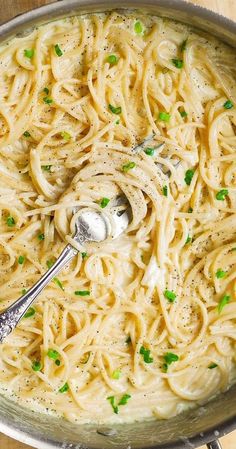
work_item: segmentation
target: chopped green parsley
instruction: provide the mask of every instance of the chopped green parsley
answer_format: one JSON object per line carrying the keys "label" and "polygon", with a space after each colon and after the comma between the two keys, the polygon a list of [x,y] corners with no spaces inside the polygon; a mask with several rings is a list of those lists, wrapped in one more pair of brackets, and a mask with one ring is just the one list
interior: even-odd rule
{"label": "chopped green parsley", "polygon": [[12,216],[8,216],[6,222],[8,227],[13,227],[15,224],[15,220]]}
{"label": "chopped green parsley", "polygon": [[42,165],[41,167],[43,171],[50,172],[51,172],[51,169],[52,165]]}
{"label": "chopped green parsley", "polygon": [[139,352],[143,357],[143,359],[145,363],[151,363],[153,362],[153,358],[150,355],[150,353],[151,351],[143,346],[142,345]]}
{"label": "chopped green parsley", "polygon": [[223,106],[225,109],[229,109],[233,108],[234,105],[233,104],[231,101],[232,100],[227,100],[223,105]]}
{"label": "chopped green parsley", "polygon": [[33,58],[34,54],[34,49],[25,49],[24,52],[24,56],[28,58],[29,59]]}
{"label": "chopped green parsley", "polygon": [[118,414],[119,410],[117,405],[115,403],[115,398],[114,396],[111,396],[107,397],[107,399],[110,403],[112,407],[115,414]]}
{"label": "chopped green parsley", "polygon": [[220,191],[216,193],[216,199],[220,201],[224,201],[226,196],[228,196],[228,189],[221,189]]}
{"label": "chopped green parsley", "polygon": [[50,105],[52,102],[53,104],[53,99],[47,96],[48,97],[44,97],[43,99],[44,103]]}
{"label": "chopped green parsley", "polygon": [[192,236],[191,238],[188,234],[185,244],[189,244],[188,243],[192,242]]}
{"label": "chopped green parsley", "polygon": [[190,169],[186,171],[184,180],[187,185],[189,186],[191,183],[192,179],[194,175],[194,170],[192,169]]}
{"label": "chopped green parsley", "polygon": [[168,113],[164,112],[160,112],[158,118],[159,116],[159,120],[166,122],[169,122],[171,117],[172,116]]}
{"label": "chopped green parsley", "polygon": [[132,169],[136,167],[136,166],[135,162],[128,162],[128,163],[123,165],[122,167],[122,171],[126,173],[127,172]]}
{"label": "chopped green parsley", "polygon": [[18,264],[22,265],[24,263],[25,259],[25,257],[21,255],[20,255],[18,259]]}
{"label": "chopped green parsley", "polygon": [[144,30],[142,23],[140,21],[136,21],[134,25],[134,30],[136,34],[142,34]]}
{"label": "chopped green parsley", "polygon": [[63,52],[60,47],[59,44],[56,44],[54,47],[55,52],[58,57],[61,57],[63,54]]}
{"label": "chopped green parsley", "polygon": [[63,292],[65,289],[61,281],[56,277],[54,279],[53,277],[53,281]]}
{"label": "chopped green parsley", "polygon": [[104,208],[109,204],[110,200],[110,199],[105,197],[103,198],[102,199],[100,203],[101,208]]}
{"label": "chopped green parsley", "polygon": [[155,154],[155,150],[156,149],[152,148],[149,147],[145,149],[144,152],[149,156],[153,156]]}
{"label": "chopped green parsley", "polygon": [[32,364],[32,370],[36,372],[41,370],[42,369],[42,365],[40,361],[35,360]]}
{"label": "chopped green parsley", "polygon": [[168,188],[166,184],[165,187],[164,185],[162,191],[164,196],[167,197],[168,195]]}
{"label": "chopped green parsley", "polygon": [[118,370],[114,370],[111,377],[116,380],[120,379],[121,375],[121,371],[117,369]]}
{"label": "chopped green parsley", "polygon": [[59,389],[59,390],[60,393],[64,393],[68,391],[69,390],[69,386],[67,382]]}
{"label": "chopped green parsley", "polygon": [[74,294],[78,296],[88,296],[90,295],[90,291],[88,290],[81,290],[83,291],[78,290],[80,291],[75,291]]}
{"label": "chopped green parsley", "polygon": [[167,372],[169,365],[170,365],[174,362],[177,362],[179,360],[179,356],[173,353],[169,352],[164,355],[165,364],[164,362],[163,367],[163,371],[166,372]]}
{"label": "chopped green parsley", "polygon": [[172,59],[172,62],[175,67],[179,69],[183,68],[183,66],[184,64],[182,59],[174,59],[176,58]]}
{"label": "chopped green parsley", "polygon": [[112,54],[108,56],[107,59],[107,60],[110,65],[114,65],[118,63],[118,57],[116,55]]}
{"label": "chopped green parsley", "polygon": [[176,294],[172,291],[166,289],[164,292],[164,295],[167,300],[168,298],[168,301],[172,303],[174,302],[176,298]]}
{"label": "chopped green parsley", "polygon": [[220,301],[217,308],[219,314],[220,314],[225,306],[229,303],[231,298],[230,295],[224,295]]}
{"label": "chopped green parsley", "polygon": [[110,104],[109,103],[109,107],[108,105],[110,111],[114,114],[118,115],[121,114],[122,110],[121,106],[116,107]]}
{"label": "chopped green parsley", "polygon": [[[36,312],[34,308],[33,307],[29,307],[29,308],[25,314],[24,313],[24,318],[28,318],[33,316],[33,314],[34,316]],[[25,292],[24,295],[26,292],[25,290]]]}
{"label": "chopped green parsley", "polygon": [[61,354],[57,353],[59,352],[51,348],[49,348],[47,354],[48,357],[53,360],[57,360],[60,355]]}
{"label": "chopped green parsley", "polygon": [[215,363],[211,363],[208,367],[208,369],[213,369],[219,366]]}
{"label": "chopped green parsley", "polygon": [[128,401],[131,397],[132,396],[128,394],[124,394],[120,400],[118,404],[119,405],[126,405]]}
{"label": "chopped green parsley", "polygon": [[66,131],[62,131],[60,134],[63,139],[67,141],[69,141],[70,140],[72,136],[67,132]]}
{"label": "chopped green parsley", "polygon": [[219,268],[216,273],[216,275],[217,279],[221,279],[225,277],[227,274],[227,272]]}

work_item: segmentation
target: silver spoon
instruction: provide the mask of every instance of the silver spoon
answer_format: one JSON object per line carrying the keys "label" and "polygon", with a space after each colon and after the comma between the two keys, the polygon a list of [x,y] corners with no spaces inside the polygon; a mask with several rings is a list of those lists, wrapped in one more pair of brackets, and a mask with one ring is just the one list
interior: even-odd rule
{"label": "silver spoon", "polygon": [[[80,243],[93,242],[101,242],[105,240],[109,237],[115,238],[122,234],[128,226],[131,219],[131,210],[127,199],[124,195],[116,196],[111,205],[112,226],[107,217],[100,211],[84,209],[79,216],[75,224],[75,230],[74,240]],[[0,343],[12,332],[40,293],[50,282],[79,252],[69,243],[62,252],[59,257],[53,265],[39,280],[39,281],[0,315]],[[153,140],[154,134],[148,137],[139,145],[132,149],[137,154],[144,150],[146,144]],[[165,172],[162,164],[158,164],[165,174],[170,178],[170,172]],[[160,150],[166,144],[161,144],[154,148]],[[114,230],[111,236],[111,228]],[[178,166],[178,163],[173,166]],[[74,209],[73,213],[77,212]]]}
{"label": "silver spoon", "polygon": [[[112,225],[106,215],[100,211],[85,208],[80,210],[80,214],[76,220],[75,225],[75,231],[74,240],[82,244],[92,242],[103,242],[109,237],[114,238],[118,237],[128,226],[131,219],[131,210],[127,200],[123,195],[119,195],[112,201],[111,208]],[[53,265],[25,294],[18,299],[0,315],[0,343],[12,332],[23,317],[29,308],[41,292],[50,282],[79,252],[72,245],[68,244]],[[78,210],[73,210],[74,214]]]}

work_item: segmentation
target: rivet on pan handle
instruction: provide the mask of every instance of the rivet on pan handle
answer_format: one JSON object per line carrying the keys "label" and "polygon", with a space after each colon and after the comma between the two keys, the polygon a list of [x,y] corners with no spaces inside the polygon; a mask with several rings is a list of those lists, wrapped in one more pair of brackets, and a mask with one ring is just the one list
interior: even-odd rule
{"label": "rivet on pan handle", "polygon": [[207,448],[210,449],[222,449],[222,447],[219,441],[217,440],[210,442],[207,444]]}

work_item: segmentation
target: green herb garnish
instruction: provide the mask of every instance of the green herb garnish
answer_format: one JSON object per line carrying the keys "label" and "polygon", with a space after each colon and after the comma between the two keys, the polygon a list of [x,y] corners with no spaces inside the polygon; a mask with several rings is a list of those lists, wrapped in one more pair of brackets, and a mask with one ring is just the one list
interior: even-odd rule
{"label": "green herb garnish", "polygon": [[[27,291],[26,289],[22,289],[21,292],[22,295],[24,295],[28,292]],[[27,313],[27,312],[26,311],[26,313]]]}
{"label": "green herb garnish", "polygon": [[87,256],[87,252],[83,252],[81,253],[82,259],[85,259]]}
{"label": "green herb garnish", "polygon": [[227,274],[227,272],[222,270],[222,269],[219,268],[216,273],[216,275],[217,279],[221,279],[225,277]]}
{"label": "green herb garnish", "polygon": [[63,292],[65,289],[61,281],[56,277],[54,279],[53,277],[53,281]]}
{"label": "green herb garnish", "polygon": [[149,156],[153,156],[155,154],[155,150],[156,149],[152,148],[149,147],[145,149],[144,152]]}
{"label": "green herb garnish", "polygon": [[217,200],[224,201],[226,196],[228,196],[228,192],[229,193],[227,189],[224,189],[220,190],[218,193],[217,191],[216,198]]}
{"label": "green herb garnish", "polygon": [[188,234],[185,244],[185,245],[191,242],[192,242],[192,236],[191,238]]}
{"label": "green herb garnish", "polygon": [[[53,281],[60,289],[64,291],[65,290],[63,285],[60,280],[56,277],[55,278],[54,276]],[[53,260],[48,260],[46,263],[49,270],[54,264],[56,262]]]}
{"label": "green herb garnish", "polygon": [[116,380],[118,380],[121,376],[121,371],[119,370],[114,370],[111,377]]}
{"label": "green herb garnish", "polygon": [[169,122],[169,121],[171,117],[172,116],[168,113],[164,112],[160,112],[159,114],[159,118],[160,120],[165,122]]}
{"label": "green herb garnish", "polygon": [[229,109],[233,108],[234,105],[233,104],[231,101],[232,100],[227,100],[223,105],[223,106],[225,109]]}
{"label": "green herb garnish", "polygon": [[187,117],[187,115],[188,115],[186,111],[181,111],[179,112],[181,116],[182,117],[184,118]]}
{"label": "green herb garnish", "polygon": [[172,59],[172,62],[175,67],[179,69],[183,68],[183,66],[184,64],[182,59],[174,59],[176,58]]}
{"label": "green herb garnish", "polygon": [[48,260],[46,263],[46,264],[49,270],[54,264],[56,262],[52,260]]}
{"label": "green herb garnish", "polygon": [[32,136],[30,134],[28,131],[27,132],[26,130],[23,134],[23,136],[27,138]]}
{"label": "green herb garnish", "polygon": [[55,350],[50,348],[51,349],[48,349],[47,355],[50,359],[55,360],[57,360],[60,355],[58,352],[58,351]]}
{"label": "green herb garnish", "polygon": [[[24,318],[28,318],[33,316],[33,314],[34,316],[36,312],[34,308],[32,307],[30,307],[24,315]],[[25,290],[25,292],[24,295],[26,292]]]}
{"label": "green herb garnish", "polygon": [[45,92],[47,96],[49,94],[49,90],[46,86],[43,90],[44,94]]}
{"label": "green herb garnish", "polygon": [[63,54],[63,52],[60,47],[59,44],[56,44],[54,47],[56,55],[59,57],[61,57]]}
{"label": "green herb garnish", "polygon": [[118,411],[118,407],[119,406],[115,405],[115,398],[114,396],[111,396],[107,397],[107,399],[110,403],[113,409],[114,413],[118,414],[119,410]]}
{"label": "green herb garnish", "polygon": [[33,371],[40,371],[42,369],[42,365],[40,361],[35,361],[32,363],[32,367]]}
{"label": "green herb garnish", "polygon": [[44,233],[42,233],[38,235],[38,239],[39,241],[43,241],[45,238],[45,237]]}
{"label": "green herb garnish", "polygon": [[30,59],[33,58],[34,54],[34,49],[25,49],[24,52],[24,56]]}
{"label": "green herb garnish", "polygon": [[128,163],[123,165],[122,167],[122,171],[126,173],[127,172],[132,169],[135,168],[136,164],[135,162],[128,162]]}
{"label": "green herb garnish", "polygon": [[149,356],[151,351],[143,346],[142,345],[139,352],[142,356],[143,354],[143,359],[145,363],[151,363],[153,362],[153,358]]}
{"label": "green herb garnish", "polygon": [[6,222],[8,227],[13,227],[15,225],[15,221],[13,217],[12,216],[8,216]]}
{"label": "green herb garnish", "polygon": [[219,366],[215,363],[211,363],[208,367],[208,369],[213,369]]}
{"label": "green herb garnish", "polygon": [[109,106],[108,106],[110,111],[114,114],[118,115],[121,114],[122,110],[121,106],[115,107],[113,105],[109,104]]}
{"label": "green herb garnish", "polygon": [[172,303],[174,302],[176,298],[176,294],[172,291],[166,289],[164,292],[164,295],[167,300],[168,298],[168,301]]}
{"label": "green herb garnish", "polygon": [[88,296],[90,295],[90,291],[88,290],[84,290],[80,291],[75,291],[74,294],[78,296]]}
{"label": "green herb garnish", "polygon": [[66,131],[62,131],[60,134],[63,139],[67,141],[69,141],[70,140],[72,136],[67,132]]}
{"label": "green herb garnish", "polygon": [[187,185],[190,185],[193,177],[194,175],[194,170],[192,169],[190,169],[186,171],[184,180]]}
{"label": "green herb garnish", "polygon": [[221,313],[223,309],[229,302],[231,298],[230,295],[224,295],[220,301],[217,308],[219,314]]}
{"label": "green herb garnish", "polygon": [[57,360],[56,358],[55,363],[57,366],[60,366],[61,362],[58,358]]}
{"label": "green herb garnish", "polygon": [[177,362],[179,360],[179,356],[173,353],[169,352],[164,355],[165,364],[164,362],[163,367],[163,371],[166,372],[167,372],[169,365],[170,365],[174,362]]}
{"label": "green herb garnish", "polygon": [[166,184],[165,187],[164,185],[162,191],[164,196],[167,197],[168,195],[168,188]]}
{"label": "green herb garnish", "polygon": [[47,96],[48,97],[44,97],[43,99],[44,103],[49,105],[49,104],[53,103],[53,99]]}
{"label": "green herb garnish", "polygon": [[100,203],[101,208],[105,208],[108,204],[110,201],[110,199],[105,197],[103,198],[102,199]]}
{"label": "green herb garnish", "polygon": [[119,405],[126,405],[128,401],[131,397],[132,396],[128,394],[124,394],[120,400],[118,404]]}
{"label": "green herb garnish", "polygon": [[24,263],[25,259],[25,257],[21,255],[20,255],[18,259],[18,264],[22,265]]}
{"label": "green herb garnish", "polygon": [[116,55],[112,54],[108,56],[107,59],[108,63],[112,65],[114,65],[118,63],[118,57]]}
{"label": "green herb garnish", "polygon": [[51,172],[51,169],[52,165],[43,165],[41,166],[42,170],[43,170],[47,172]]}
{"label": "green herb garnish", "polygon": [[143,32],[143,26],[141,22],[140,21],[136,21],[134,25],[134,30],[136,34],[142,34]]}
{"label": "green herb garnish", "polygon": [[193,208],[191,206],[188,210],[188,213],[192,213],[193,212]]}
{"label": "green herb garnish", "polygon": [[61,393],[63,393],[68,391],[69,390],[69,386],[67,382],[59,389],[60,394]]}

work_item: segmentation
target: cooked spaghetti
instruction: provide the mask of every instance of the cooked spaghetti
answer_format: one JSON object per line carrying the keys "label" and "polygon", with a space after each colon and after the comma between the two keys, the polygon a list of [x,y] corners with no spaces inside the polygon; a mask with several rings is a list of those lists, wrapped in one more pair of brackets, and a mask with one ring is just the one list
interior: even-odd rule
{"label": "cooked spaghetti", "polygon": [[0,381],[3,392],[24,405],[49,413],[55,413],[77,422],[125,422],[153,417],[167,418],[204,401],[226,388],[234,381],[236,325],[236,88],[236,59],[234,50],[226,45],[181,24],[153,17],[113,13],[70,18],[50,23],[12,40],[0,49],[0,294],[2,311],[34,284],[71,240],[73,229],[72,207],[89,206],[108,214],[113,196],[125,194],[131,206],[133,219],[124,235],[100,244],[89,244],[44,291],[13,332],[0,347]]}

